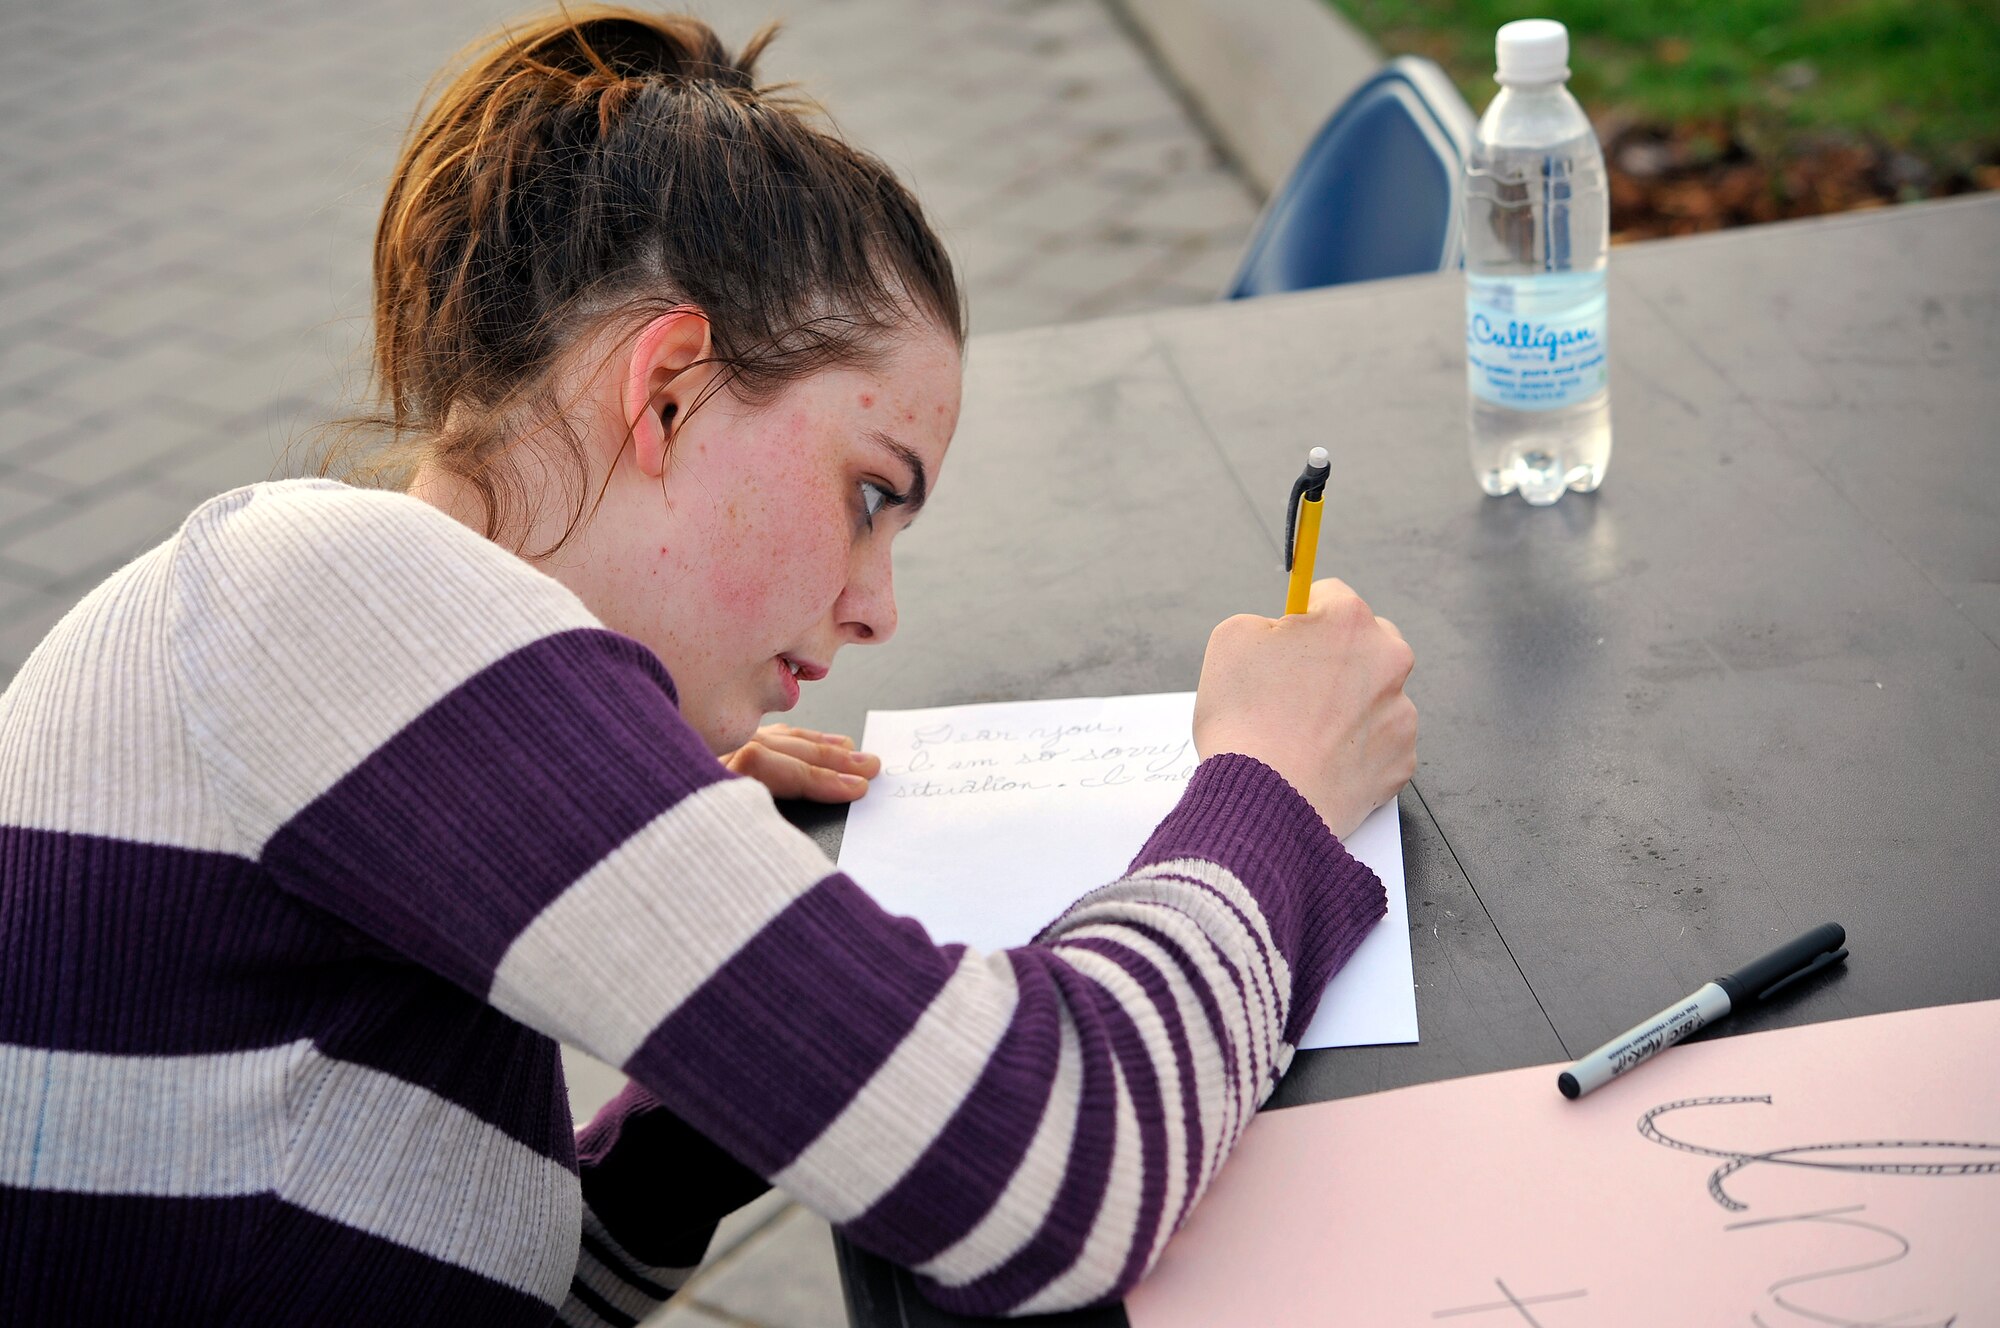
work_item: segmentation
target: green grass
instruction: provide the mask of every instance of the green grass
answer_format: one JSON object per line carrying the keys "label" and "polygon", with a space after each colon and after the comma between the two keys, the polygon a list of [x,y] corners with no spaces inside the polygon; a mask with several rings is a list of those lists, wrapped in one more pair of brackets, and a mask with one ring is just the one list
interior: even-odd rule
{"label": "green grass", "polygon": [[1563,20],[1572,36],[1572,89],[1594,116],[1618,112],[1661,124],[1726,123],[1761,152],[1827,132],[1864,136],[1919,155],[1945,171],[1961,172],[2000,153],[2000,0],[1514,0],[1329,0],[1391,54],[1415,52],[1439,61],[1478,110],[1492,97],[1493,35],[1501,23],[1525,16]]}

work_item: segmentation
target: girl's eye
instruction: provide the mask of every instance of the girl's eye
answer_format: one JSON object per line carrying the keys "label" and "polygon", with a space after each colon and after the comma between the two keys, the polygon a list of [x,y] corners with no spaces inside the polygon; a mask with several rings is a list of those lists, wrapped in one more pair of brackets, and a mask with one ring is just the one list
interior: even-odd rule
{"label": "girl's eye", "polygon": [[859,485],[862,494],[864,518],[871,530],[875,517],[886,507],[899,506],[906,501],[904,496],[874,482],[864,481]]}

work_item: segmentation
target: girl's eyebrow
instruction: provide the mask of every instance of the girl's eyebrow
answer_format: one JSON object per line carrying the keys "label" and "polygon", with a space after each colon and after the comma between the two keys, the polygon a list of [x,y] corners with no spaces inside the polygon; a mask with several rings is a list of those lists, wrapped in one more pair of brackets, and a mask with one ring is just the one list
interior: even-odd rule
{"label": "girl's eyebrow", "polygon": [[917,452],[881,429],[867,430],[866,436],[873,442],[894,454],[907,465],[913,477],[905,495],[909,519],[913,520],[924,504],[927,491],[927,475],[922,459]]}

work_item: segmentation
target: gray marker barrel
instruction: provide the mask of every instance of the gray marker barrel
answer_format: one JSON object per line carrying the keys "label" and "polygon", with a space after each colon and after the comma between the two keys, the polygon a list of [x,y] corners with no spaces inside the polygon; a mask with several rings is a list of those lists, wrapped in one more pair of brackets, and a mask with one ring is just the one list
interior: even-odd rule
{"label": "gray marker barrel", "polygon": [[1728,993],[1717,983],[1709,982],[1688,997],[1624,1033],[1575,1063],[1558,1077],[1558,1087],[1566,1098],[1574,1099],[1586,1094],[1717,1019],[1725,1017],[1733,1007]]}

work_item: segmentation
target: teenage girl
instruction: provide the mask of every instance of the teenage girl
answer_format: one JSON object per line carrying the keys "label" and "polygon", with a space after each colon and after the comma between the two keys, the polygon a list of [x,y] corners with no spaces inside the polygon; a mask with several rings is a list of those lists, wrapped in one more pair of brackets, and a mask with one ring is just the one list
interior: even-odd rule
{"label": "teenage girl", "polygon": [[[54,629],[0,701],[0,1323],[633,1324],[690,1275],[721,1215],[776,1184],[864,1246],[913,1268],[940,1305],[974,1314],[1049,1311],[1119,1296],[1145,1272],[1272,1088],[1325,984],[1384,910],[1383,887],[1339,842],[1414,771],[1409,647],[1342,584],[1321,581],[1306,615],[1230,618],[1209,639],[1196,712],[1197,773],[1124,877],[1080,899],[1027,947],[982,955],[885,913],[773,809],[773,794],[851,800],[879,767],[842,740],[759,723],[834,666],[840,648],[892,635],[891,545],[939,484],[959,407],[963,315],[951,266],[915,201],[885,168],[752,79],[761,38],[734,58],[695,20],[574,6],[480,49],[430,103],[397,164],[375,242],[375,359],[401,478],[392,490],[313,480],[258,484],[209,501],[168,541],[111,576]],[[573,1135],[556,1040],[624,1067],[632,1087]]]}

